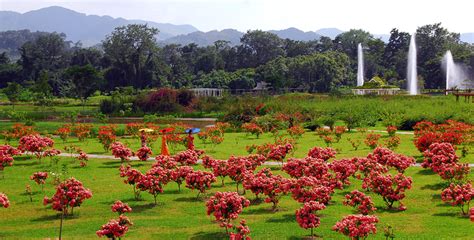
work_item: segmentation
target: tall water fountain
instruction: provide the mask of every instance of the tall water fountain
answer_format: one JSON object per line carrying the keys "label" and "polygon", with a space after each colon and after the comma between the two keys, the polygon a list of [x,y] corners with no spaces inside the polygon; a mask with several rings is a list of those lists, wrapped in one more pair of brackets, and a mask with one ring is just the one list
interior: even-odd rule
{"label": "tall water fountain", "polygon": [[361,43],[359,43],[358,46],[358,61],[357,78],[357,86],[363,86],[364,84],[364,64],[363,51]]}
{"label": "tall water fountain", "polygon": [[469,77],[463,66],[454,62],[452,54],[450,50],[448,50],[444,56],[442,62],[442,66],[445,72],[446,76],[446,90],[454,88],[463,89],[465,88],[464,84],[463,84],[465,80],[469,78]]}
{"label": "tall water fountain", "polygon": [[411,37],[409,48],[408,56],[407,75],[407,89],[410,95],[417,95],[418,93],[417,68],[417,56],[416,43],[416,39],[415,41],[416,36],[414,33]]}

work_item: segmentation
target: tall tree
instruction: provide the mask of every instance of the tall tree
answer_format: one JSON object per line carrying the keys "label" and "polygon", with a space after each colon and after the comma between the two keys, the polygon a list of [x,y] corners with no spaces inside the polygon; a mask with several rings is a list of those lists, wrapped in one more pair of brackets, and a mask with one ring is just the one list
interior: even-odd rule
{"label": "tall tree", "polygon": [[246,55],[249,60],[247,67],[255,67],[265,63],[279,56],[284,56],[283,44],[283,40],[276,35],[272,33],[259,30],[250,31],[250,29],[247,33],[242,36],[241,41],[243,49],[242,49],[241,53]]}
{"label": "tall tree", "polygon": [[67,69],[65,73],[65,77],[70,80],[74,84],[71,90],[70,95],[75,98],[80,99],[84,107],[86,101],[95,91],[99,90],[102,83],[102,74],[91,65],[89,64],[84,66],[73,66]]}

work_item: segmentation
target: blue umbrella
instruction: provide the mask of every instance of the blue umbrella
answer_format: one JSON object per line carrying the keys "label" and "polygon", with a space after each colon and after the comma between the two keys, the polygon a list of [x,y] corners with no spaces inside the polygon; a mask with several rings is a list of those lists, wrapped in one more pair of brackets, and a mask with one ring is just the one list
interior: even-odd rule
{"label": "blue umbrella", "polygon": [[189,134],[190,133],[195,134],[200,132],[200,128],[188,128],[190,129],[186,129],[185,132],[185,133]]}

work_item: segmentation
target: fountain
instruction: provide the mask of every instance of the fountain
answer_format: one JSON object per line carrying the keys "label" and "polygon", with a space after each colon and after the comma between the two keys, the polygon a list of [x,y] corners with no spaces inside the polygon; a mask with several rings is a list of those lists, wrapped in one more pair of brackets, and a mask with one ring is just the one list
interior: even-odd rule
{"label": "fountain", "polygon": [[448,50],[444,56],[442,62],[442,66],[446,74],[446,90],[452,89],[455,88],[459,89],[463,89],[466,87],[463,85],[464,81],[469,78],[468,75],[464,69],[463,66],[454,62],[452,54],[450,50]]}
{"label": "fountain", "polygon": [[416,95],[418,94],[417,73],[417,57],[416,44],[415,40],[416,36],[414,33],[411,37],[409,48],[408,56],[407,75],[407,89],[410,95]]}
{"label": "fountain", "polygon": [[359,43],[358,46],[358,61],[357,78],[357,86],[363,86],[364,84],[364,66],[363,51],[361,43]]}

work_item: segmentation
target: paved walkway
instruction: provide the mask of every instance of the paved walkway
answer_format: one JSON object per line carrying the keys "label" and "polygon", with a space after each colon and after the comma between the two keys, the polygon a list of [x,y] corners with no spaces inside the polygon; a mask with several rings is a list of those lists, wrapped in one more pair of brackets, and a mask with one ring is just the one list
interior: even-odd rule
{"label": "paved walkway", "polygon": [[[109,155],[108,155],[88,154],[89,158],[100,159],[118,159],[113,156]],[[272,166],[277,166],[282,164],[279,162],[272,162],[268,161],[263,164],[263,165]],[[58,156],[65,157],[71,157],[71,154],[67,153],[62,153]],[[135,156],[130,158],[134,161],[140,160]],[[421,167],[421,163],[417,163],[413,166],[417,167]],[[156,159],[154,158],[149,158],[148,161],[153,161]],[[470,163],[469,165],[470,167],[474,167],[474,163]],[[77,157],[79,154],[72,154],[73,157]],[[202,162],[203,161],[199,160],[198,163],[201,164]]]}

